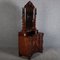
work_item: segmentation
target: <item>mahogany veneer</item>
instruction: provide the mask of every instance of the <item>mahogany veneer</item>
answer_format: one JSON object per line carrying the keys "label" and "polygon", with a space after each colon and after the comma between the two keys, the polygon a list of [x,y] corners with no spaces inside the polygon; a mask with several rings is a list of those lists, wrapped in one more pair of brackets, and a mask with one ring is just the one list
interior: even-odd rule
{"label": "mahogany veneer", "polygon": [[30,59],[33,54],[37,52],[38,52],[42,53],[43,51],[43,37],[44,33],[40,32],[38,32],[38,30],[36,28],[36,9],[33,4],[29,1],[24,7],[22,11],[22,30],[23,31],[19,32],[18,36],[18,40],[19,52],[19,56],[24,56],[29,58]]}
{"label": "mahogany veneer", "polygon": [[23,36],[22,32],[19,32],[19,56],[24,56],[28,57],[28,58],[32,56],[32,54],[36,53],[37,52],[41,52],[42,54],[43,50],[43,36],[44,34],[39,32],[39,33],[33,35],[32,37],[28,36]]}

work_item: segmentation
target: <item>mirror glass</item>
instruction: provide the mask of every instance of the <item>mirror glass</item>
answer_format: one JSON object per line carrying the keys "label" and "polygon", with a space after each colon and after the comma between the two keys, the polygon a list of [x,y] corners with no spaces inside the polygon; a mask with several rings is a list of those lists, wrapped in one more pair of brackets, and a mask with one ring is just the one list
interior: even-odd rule
{"label": "mirror glass", "polygon": [[33,26],[33,21],[32,23],[33,17],[33,11],[29,11],[31,12],[26,12],[26,27],[27,31],[31,30]]}

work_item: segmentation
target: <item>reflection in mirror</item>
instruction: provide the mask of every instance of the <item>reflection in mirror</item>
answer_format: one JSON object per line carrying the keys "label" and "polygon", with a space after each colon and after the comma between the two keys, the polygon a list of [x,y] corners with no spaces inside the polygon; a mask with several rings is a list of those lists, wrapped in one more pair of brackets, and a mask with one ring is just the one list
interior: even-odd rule
{"label": "reflection in mirror", "polygon": [[33,17],[33,11],[29,12],[26,12],[26,29],[27,31],[32,29],[33,25],[33,21],[32,23]]}

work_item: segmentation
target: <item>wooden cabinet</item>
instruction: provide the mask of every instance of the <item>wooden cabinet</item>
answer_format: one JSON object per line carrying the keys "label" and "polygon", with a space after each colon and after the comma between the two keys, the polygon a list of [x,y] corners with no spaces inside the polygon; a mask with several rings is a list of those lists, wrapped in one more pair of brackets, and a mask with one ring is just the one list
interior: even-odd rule
{"label": "wooden cabinet", "polygon": [[19,56],[25,56],[29,58],[30,57],[35,53],[38,52],[42,53],[43,51],[43,35],[45,34],[38,32],[39,33],[32,35],[34,36],[23,36],[22,32],[19,32]]}
{"label": "wooden cabinet", "polygon": [[31,58],[31,57],[34,53],[38,52],[42,53],[43,51],[43,37],[44,33],[40,32],[38,32],[38,30],[36,28],[36,16],[37,12],[36,14],[36,9],[33,4],[29,1],[24,7],[22,10],[22,31],[18,33],[18,40],[19,52],[19,56],[24,56],[30,58]]}

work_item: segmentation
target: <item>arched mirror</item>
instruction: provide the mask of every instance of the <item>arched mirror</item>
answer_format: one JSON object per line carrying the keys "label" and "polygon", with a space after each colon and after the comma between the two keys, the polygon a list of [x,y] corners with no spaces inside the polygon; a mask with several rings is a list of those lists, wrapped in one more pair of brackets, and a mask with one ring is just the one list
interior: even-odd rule
{"label": "arched mirror", "polygon": [[30,32],[35,30],[36,27],[35,26],[36,12],[36,9],[33,4],[29,1],[24,7],[22,11],[23,17],[23,28],[26,32]]}

